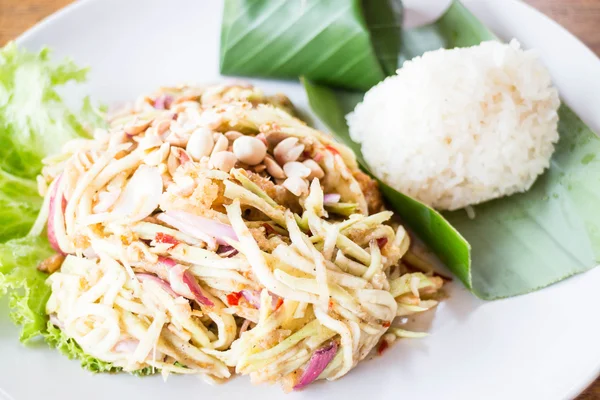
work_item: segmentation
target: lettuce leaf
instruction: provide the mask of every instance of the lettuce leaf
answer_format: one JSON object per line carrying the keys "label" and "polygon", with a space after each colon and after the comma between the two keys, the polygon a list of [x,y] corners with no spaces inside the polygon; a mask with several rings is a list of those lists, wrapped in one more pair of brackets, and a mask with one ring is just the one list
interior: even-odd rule
{"label": "lettuce leaf", "polygon": [[59,87],[71,81],[80,82],[84,80],[87,70],[77,67],[70,59],[57,64],[51,61],[49,51],[45,49],[36,54],[18,49],[15,44],[11,43],[0,50],[0,155],[0,242],[6,242],[0,245],[0,295],[10,295],[10,316],[18,325],[22,325],[21,341],[26,342],[44,332],[47,318],[44,311],[50,290],[45,284],[46,275],[37,270],[37,265],[53,253],[45,237],[24,236],[31,227],[42,204],[42,199],[37,193],[36,175],[40,172],[43,158],[58,151],[67,140],[77,137],[89,136],[84,126],[92,126],[87,120],[91,114],[89,104],[85,113],[87,119],[81,119],[71,112],[56,92]]}
{"label": "lettuce leaf", "polygon": [[80,361],[82,368],[95,372],[106,372],[110,373],[119,372],[121,369],[115,366],[111,363],[105,362],[97,359],[84,353],[80,346],[71,338],[67,337],[61,330],[48,321],[44,335],[45,340],[50,346],[55,348],[70,359],[76,359]]}
{"label": "lettuce leaf", "polygon": [[0,296],[9,294],[10,317],[18,325],[22,326],[20,340],[25,343],[44,333],[48,317],[45,312],[45,307],[50,294],[50,289],[45,283],[48,275],[37,270],[37,266],[40,262],[54,253],[45,237],[27,236],[22,238],[14,239],[0,245]]}
{"label": "lettuce leaf", "polygon": [[[52,289],[45,283],[48,275],[37,270],[39,263],[54,253],[44,233],[26,236],[40,210],[43,200],[37,193],[36,175],[40,172],[43,158],[58,152],[66,141],[79,137],[88,137],[92,128],[103,126],[104,122],[88,98],[84,100],[81,111],[73,114],[58,94],[61,86],[71,82],[84,82],[88,69],[80,68],[68,59],[57,63],[51,60],[49,50],[45,49],[36,54],[17,48],[13,43],[0,50],[0,151],[0,296],[9,295],[10,318],[22,328],[20,340],[27,344],[35,338],[44,338],[49,345],[55,347],[70,358],[79,359],[83,367],[95,372],[118,372],[120,368],[87,355],[73,340],[66,337],[60,330],[49,323],[45,308]],[[136,371],[140,375],[152,373],[151,369]]]}
{"label": "lettuce leaf", "polygon": [[36,218],[43,201],[39,195],[37,189],[37,185],[35,181],[18,177],[0,169],[0,243],[4,242],[12,238],[18,237],[26,235]]}
{"label": "lettuce leaf", "polygon": [[52,62],[48,48],[36,53],[19,50],[13,42],[0,51],[0,142],[0,168],[4,171],[20,177],[35,178],[42,166],[41,161],[46,155],[56,153],[67,140],[80,136],[85,137],[89,136],[83,121],[68,109],[57,93],[57,88],[69,82],[84,82],[88,69],[77,67],[70,59],[57,64]]}

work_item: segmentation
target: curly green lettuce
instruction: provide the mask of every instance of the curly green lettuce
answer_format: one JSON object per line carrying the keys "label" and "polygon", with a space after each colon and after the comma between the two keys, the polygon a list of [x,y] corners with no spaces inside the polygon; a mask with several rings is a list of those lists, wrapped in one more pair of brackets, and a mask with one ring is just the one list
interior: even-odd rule
{"label": "curly green lettuce", "polygon": [[90,123],[98,123],[95,119],[87,121],[72,112],[61,98],[57,90],[69,82],[81,83],[86,79],[87,69],[78,67],[71,59],[57,63],[52,60],[48,49],[43,49],[38,54],[19,49],[14,43],[10,43],[0,51],[0,139],[3,143],[0,147],[0,169],[17,176],[34,179],[42,167],[42,159],[48,155],[57,153],[65,142],[73,138],[89,136]]}
{"label": "curly green lettuce", "polygon": [[[82,367],[94,372],[117,372],[122,369],[85,354],[73,339],[67,337],[49,322],[45,309],[51,291],[46,282],[48,275],[36,269],[40,262],[53,254],[45,233],[38,230],[28,233],[34,223],[42,205],[42,198],[38,195],[35,178],[41,169],[43,158],[59,152],[62,145],[68,140],[79,137],[87,137],[93,128],[102,126],[103,120],[86,97],[82,109],[76,113],[72,112],[59,95],[60,88],[70,82],[80,83],[86,80],[87,69],[78,67],[70,59],[54,63],[47,48],[36,53],[17,48],[15,44],[11,43],[0,50],[0,165],[0,296],[9,296],[10,318],[21,327],[20,341],[26,343],[41,337],[51,346],[56,348],[68,357],[80,360]],[[153,373],[152,368],[136,371],[139,376]]]}
{"label": "curly green lettuce", "polygon": [[20,340],[25,343],[37,336],[45,334],[47,318],[45,311],[45,306],[50,295],[50,289],[45,283],[47,275],[37,270],[37,265],[46,258],[52,255],[53,251],[45,237],[39,236],[26,236],[22,238],[14,239],[0,245],[0,295],[9,295],[10,318],[18,325],[22,326]]}
{"label": "curly green lettuce", "polygon": [[0,169],[0,243],[4,242],[13,238],[24,236],[29,230],[36,218],[43,200],[38,194],[36,182],[33,180],[20,177]]}

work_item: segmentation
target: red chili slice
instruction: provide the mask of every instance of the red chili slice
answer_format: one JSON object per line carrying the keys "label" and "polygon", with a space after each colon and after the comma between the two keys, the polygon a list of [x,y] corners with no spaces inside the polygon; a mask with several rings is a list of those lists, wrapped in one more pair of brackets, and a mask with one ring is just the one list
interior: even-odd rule
{"label": "red chili slice", "polygon": [[270,224],[266,223],[265,222],[262,226],[265,228],[265,232],[267,236],[271,235],[272,234],[276,234],[277,232]]}
{"label": "red chili slice", "polygon": [[378,247],[381,249],[387,244],[388,240],[388,238],[386,237],[384,237],[376,239]]}
{"label": "red chili slice", "polygon": [[239,303],[240,298],[242,297],[242,293],[240,292],[234,292],[226,295],[227,301],[230,306],[237,306]]}
{"label": "red chili slice", "polygon": [[386,350],[389,348],[389,345],[387,341],[386,340],[382,340],[379,345],[378,350],[377,348],[377,353],[380,355]]}
{"label": "red chili slice", "polygon": [[163,243],[170,244],[174,246],[180,243],[179,242],[179,241],[172,236],[161,232],[158,232],[155,237],[155,241],[158,243]]}
{"label": "red chili slice", "polygon": [[325,148],[331,152],[331,153],[339,155],[340,154],[338,150],[332,146],[328,145],[326,145]]}
{"label": "red chili slice", "polygon": [[283,303],[283,299],[279,297],[278,297],[274,305],[274,310],[277,310]]}

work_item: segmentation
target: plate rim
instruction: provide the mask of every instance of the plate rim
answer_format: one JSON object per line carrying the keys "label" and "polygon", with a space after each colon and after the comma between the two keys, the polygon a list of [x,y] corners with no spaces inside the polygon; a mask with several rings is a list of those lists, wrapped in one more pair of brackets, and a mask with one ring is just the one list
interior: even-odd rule
{"label": "plate rim", "polygon": [[57,10],[51,14],[43,18],[37,22],[32,26],[15,38],[9,41],[13,41],[19,46],[23,45],[23,42],[27,40],[32,36],[36,34],[41,30],[45,28],[45,26],[50,24],[61,18],[62,16],[67,14],[81,7],[97,0],[76,0],[71,3]]}
{"label": "plate rim", "polygon": [[[586,44],[578,37],[552,18],[525,1],[521,0],[461,0],[462,3],[466,5],[477,3],[511,3],[516,7],[526,10],[530,13],[534,13],[552,25],[553,29],[559,30],[563,36],[564,35],[577,42],[587,53],[593,57],[598,64],[598,68],[600,71],[600,55],[598,55]],[[15,38],[11,39],[8,43],[13,42],[20,46],[28,47],[23,44],[51,24],[56,23],[64,16],[90,4],[101,2],[101,0],[77,0],[65,6],[37,22],[32,26]],[[600,379],[600,359],[595,366],[585,377],[582,377],[567,390],[565,395],[570,398],[574,398],[580,395],[598,379]],[[0,387],[0,394],[5,394],[2,389]],[[563,284],[569,284],[566,280]]]}

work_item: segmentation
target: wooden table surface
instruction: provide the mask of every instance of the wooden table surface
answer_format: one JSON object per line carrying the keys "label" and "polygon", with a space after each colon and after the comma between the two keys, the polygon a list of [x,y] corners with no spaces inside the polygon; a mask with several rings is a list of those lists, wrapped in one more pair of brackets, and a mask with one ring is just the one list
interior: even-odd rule
{"label": "wooden table surface", "polygon": [[[596,54],[600,55],[600,0],[524,0],[528,3],[537,8],[561,24],[587,44]],[[0,0],[0,47],[17,36],[43,18],[72,2],[72,0]],[[600,400],[600,378],[594,384],[583,393],[577,400]]]}

